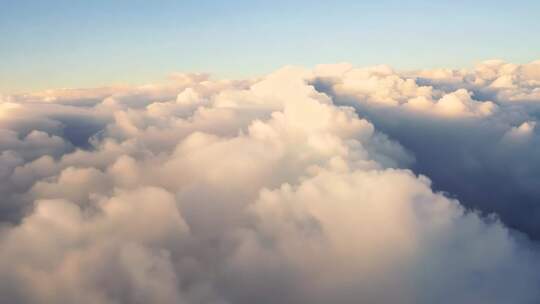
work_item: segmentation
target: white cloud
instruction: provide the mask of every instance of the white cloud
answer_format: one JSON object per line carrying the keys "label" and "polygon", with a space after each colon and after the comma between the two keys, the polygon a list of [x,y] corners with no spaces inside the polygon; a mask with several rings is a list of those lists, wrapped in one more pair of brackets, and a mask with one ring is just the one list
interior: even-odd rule
{"label": "white cloud", "polygon": [[[530,106],[536,73],[535,64],[520,66],[488,61],[472,71],[423,71],[414,76],[399,73],[386,66],[356,69],[347,64],[319,66],[312,70],[288,66],[262,78],[241,81],[213,80],[207,75],[177,73],[168,84],[91,90],[65,90],[7,97],[0,107],[0,165],[0,220],[4,222],[0,232],[0,293],[11,302],[24,303],[254,303],[390,303],[529,303],[540,297],[537,286],[540,257],[535,244],[497,220],[467,211],[459,202],[433,190],[469,183],[468,173],[480,174],[504,172],[506,186],[535,198],[536,157],[532,167],[524,155],[537,150],[536,117]],[[527,102],[501,101],[506,96],[527,96]],[[491,102],[476,96],[481,92],[495,92]],[[528,206],[516,204],[515,214],[525,214]],[[433,173],[436,186],[426,177],[412,171]],[[497,209],[504,223],[516,223],[504,216],[505,209]],[[475,193],[487,190],[481,180]]]}

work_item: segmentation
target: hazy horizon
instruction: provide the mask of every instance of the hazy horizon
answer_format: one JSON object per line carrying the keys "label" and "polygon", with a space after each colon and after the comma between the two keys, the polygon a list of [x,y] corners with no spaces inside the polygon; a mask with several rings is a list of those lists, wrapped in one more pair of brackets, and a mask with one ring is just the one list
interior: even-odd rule
{"label": "hazy horizon", "polygon": [[430,1],[416,0],[405,3],[389,0],[375,2],[343,0],[329,2],[300,0],[296,1],[196,1],[94,1],[90,2],[58,0],[50,1],[29,0],[25,1],[3,1],[0,16],[0,92],[7,94],[66,87],[95,87],[115,83],[141,84],[156,81],[173,72],[208,72],[224,78],[240,78],[266,74],[285,65],[313,66],[322,63],[350,62],[356,66],[387,64],[401,70],[428,68],[466,68],[481,60],[498,59],[521,64],[540,58],[540,42],[535,38],[540,29],[537,19],[540,5],[537,1],[523,0],[495,4],[490,1]]}

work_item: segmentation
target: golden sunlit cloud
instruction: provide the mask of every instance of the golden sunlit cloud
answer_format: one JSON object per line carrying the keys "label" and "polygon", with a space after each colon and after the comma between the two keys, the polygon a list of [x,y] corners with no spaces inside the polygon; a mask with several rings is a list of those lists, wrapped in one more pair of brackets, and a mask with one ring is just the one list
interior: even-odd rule
{"label": "golden sunlit cloud", "polygon": [[349,64],[322,65],[312,69],[288,66],[257,79],[217,80],[203,74],[175,74],[167,84],[155,85],[59,90],[5,97],[0,106],[0,274],[0,297],[11,303],[491,303],[532,303],[540,297],[540,255],[535,242],[540,236],[536,203],[540,156],[540,137],[537,130],[540,76],[538,62],[522,65],[488,60],[469,70],[428,70],[404,73],[387,66],[356,68]]}

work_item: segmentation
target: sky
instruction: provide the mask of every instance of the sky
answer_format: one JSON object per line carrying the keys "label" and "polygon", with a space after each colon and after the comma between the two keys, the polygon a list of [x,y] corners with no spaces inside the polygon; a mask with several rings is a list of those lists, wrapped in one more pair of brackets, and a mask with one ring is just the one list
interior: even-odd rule
{"label": "sky", "polygon": [[348,303],[459,304],[463,303],[524,304],[539,303],[540,287],[540,1],[344,1],[226,1],[0,0],[0,297],[4,303],[44,304],[65,303],[305,304]]}
{"label": "sky", "polygon": [[348,0],[328,1],[246,1],[242,0],[222,1],[158,1],[124,0],[110,1],[26,0],[22,1],[0,0],[0,92],[5,94],[68,87],[93,87],[111,84],[140,84],[162,80],[174,71],[209,72],[219,77],[245,77],[265,74],[285,65],[311,66],[321,63],[349,62],[357,66],[388,64],[400,69],[411,69],[441,67],[468,67],[481,60],[498,58],[517,63],[527,63],[540,57],[540,40],[535,38],[540,29],[540,2],[532,0],[502,1],[352,1]]}

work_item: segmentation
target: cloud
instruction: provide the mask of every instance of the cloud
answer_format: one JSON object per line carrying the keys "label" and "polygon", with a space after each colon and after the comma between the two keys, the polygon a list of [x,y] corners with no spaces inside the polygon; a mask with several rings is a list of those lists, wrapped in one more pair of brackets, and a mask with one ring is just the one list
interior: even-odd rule
{"label": "cloud", "polygon": [[[313,70],[288,66],[256,80],[213,80],[206,74],[176,74],[166,85],[57,91],[5,97],[1,103],[0,206],[0,295],[14,303],[329,303],[434,303],[531,303],[540,297],[537,286],[540,258],[536,243],[522,234],[536,235],[528,225],[534,221],[535,178],[539,160],[525,156],[537,150],[536,118],[531,101],[536,72],[534,68],[490,63],[473,72],[483,80],[470,81],[470,71],[421,71],[415,76],[401,74],[386,66],[357,69],[347,64],[319,66]],[[510,93],[528,98],[502,101]],[[490,93],[491,101],[479,98],[477,91]],[[532,201],[515,201],[516,196],[529,196]],[[501,198],[487,200],[489,191]],[[489,188],[500,181],[506,187]]]}
{"label": "cloud", "polygon": [[322,91],[330,94],[336,104],[352,106],[374,124],[376,128],[398,142],[415,156],[417,161],[411,168],[416,172],[427,175],[433,180],[435,189],[445,191],[458,198],[467,208],[480,210],[485,213],[495,213],[509,226],[524,232],[535,239],[540,239],[540,220],[537,202],[540,198],[539,163],[540,136],[535,127],[539,112],[540,96],[536,95],[539,83],[538,72],[540,66],[537,61],[522,66],[498,61],[485,61],[472,70],[442,70],[399,73],[387,68],[365,68],[361,69],[323,66],[311,81]]}
{"label": "cloud", "polygon": [[[539,295],[531,291],[535,289],[537,258],[524,251],[499,223],[482,221],[475,213],[464,213],[457,203],[431,191],[429,181],[423,177],[417,177],[408,171],[387,169],[382,171],[357,171],[344,173],[324,172],[296,186],[284,185],[275,190],[265,190],[251,208],[257,219],[255,231],[246,230],[242,236],[243,242],[233,260],[231,275],[250,287],[259,281],[262,273],[272,281],[282,281],[286,292],[275,293],[274,286],[264,290],[263,303],[287,302],[327,303],[332,300],[341,303],[356,303],[359,299],[371,303],[427,303],[435,301],[442,303],[474,303],[486,301],[492,303],[529,302]],[[519,276],[519,281],[508,282],[504,275]],[[244,299],[242,291],[237,296]],[[236,274],[237,268],[243,271]]]}

